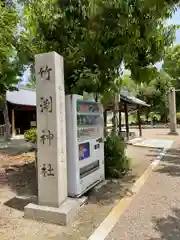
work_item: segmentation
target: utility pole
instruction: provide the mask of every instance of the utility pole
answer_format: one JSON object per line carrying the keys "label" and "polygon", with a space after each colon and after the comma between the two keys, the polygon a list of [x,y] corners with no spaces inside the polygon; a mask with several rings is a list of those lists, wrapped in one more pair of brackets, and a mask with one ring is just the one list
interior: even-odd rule
{"label": "utility pole", "polygon": [[170,88],[168,92],[168,96],[169,110],[170,126],[170,130],[169,135],[178,135],[177,130],[176,112],[176,92],[175,88]]}

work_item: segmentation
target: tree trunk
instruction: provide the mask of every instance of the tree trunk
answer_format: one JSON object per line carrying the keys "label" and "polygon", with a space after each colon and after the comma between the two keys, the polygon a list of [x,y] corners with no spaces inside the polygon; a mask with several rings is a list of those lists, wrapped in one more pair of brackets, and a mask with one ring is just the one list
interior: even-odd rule
{"label": "tree trunk", "polygon": [[118,135],[118,118],[117,116],[119,108],[119,94],[115,93],[113,107],[113,133],[117,135]]}
{"label": "tree trunk", "polygon": [[6,130],[5,132],[5,136],[4,136],[6,141],[9,141],[11,137],[11,127],[9,119],[8,108],[6,99],[3,95],[3,100],[2,98],[3,104],[3,113],[5,126]]}

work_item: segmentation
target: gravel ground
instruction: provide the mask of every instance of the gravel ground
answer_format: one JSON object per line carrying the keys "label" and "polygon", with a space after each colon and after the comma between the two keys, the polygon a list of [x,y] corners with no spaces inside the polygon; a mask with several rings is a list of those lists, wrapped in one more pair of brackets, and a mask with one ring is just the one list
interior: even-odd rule
{"label": "gravel ground", "polygon": [[79,213],[75,218],[71,225],[64,229],[62,234],[59,234],[55,237],[51,239],[56,240],[62,239],[65,240],[86,240],[105,218],[119,200],[119,199],[123,197],[127,194],[128,190],[139,176],[140,176],[149,165],[153,159],[155,159],[157,152],[146,148],[147,149],[137,148],[139,147],[128,146],[127,151],[127,155],[133,158],[132,164],[133,168],[132,166],[133,171],[127,176],[123,179],[119,180],[120,181],[115,180],[102,187],[99,192],[95,193],[96,192],[89,192],[89,199],[88,204],[83,207]]}
{"label": "gravel ground", "polygon": [[[179,182],[180,172],[180,161],[179,157],[180,151],[180,141],[177,141],[172,148],[165,157],[156,170],[152,174],[148,180],[140,191],[135,197],[128,208],[120,218],[119,221],[106,239],[107,240],[167,240],[180,240],[180,186]],[[169,138],[173,138],[170,135]]]}
{"label": "gravel ground", "polygon": [[68,227],[64,227],[28,220],[23,218],[23,214],[24,206],[36,199],[34,198],[17,198],[16,195],[29,196],[36,194],[36,185],[35,170],[33,161],[34,155],[30,153],[15,155],[15,153],[8,155],[6,148],[0,156],[0,171],[2,172],[8,169],[8,174],[0,177],[0,240],[7,240],[11,239],[16,240],[24,239],[33,240],[60,240],[58,239],[67,240],[79,240],[88,239],[88,238],[96,227],[101,223],[111,210],[119,199],[123,197],[127,193],[128,189],[134,182],[144,171],[155,157],[157,153],[156,151],[148,149],[143,149],[138,147],[128,146],[127,151],[127,155],[133,158],[132,164],[133,170],[128,176],[118,181],[111,181],[97,192],[92,191],[88,193],[89,200],[87,204],[81,208],[79,213]]}

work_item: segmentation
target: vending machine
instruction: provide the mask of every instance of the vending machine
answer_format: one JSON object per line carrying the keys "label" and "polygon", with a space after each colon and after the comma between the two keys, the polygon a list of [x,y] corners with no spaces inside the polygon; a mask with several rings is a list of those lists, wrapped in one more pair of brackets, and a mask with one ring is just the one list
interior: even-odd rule
{"label": "vending machine", "polygon": [[100,103],[93,101],[83,100],[83,97],[78,95],[67,95],[66,98],[66,111],[67,145],[67,155],[68,177],[68,195],[72,197],[78,197],[100,182],[104,180],[105,176],[104,171],[104,161],[103,124],[104,124],[103,117],[103,109]]}

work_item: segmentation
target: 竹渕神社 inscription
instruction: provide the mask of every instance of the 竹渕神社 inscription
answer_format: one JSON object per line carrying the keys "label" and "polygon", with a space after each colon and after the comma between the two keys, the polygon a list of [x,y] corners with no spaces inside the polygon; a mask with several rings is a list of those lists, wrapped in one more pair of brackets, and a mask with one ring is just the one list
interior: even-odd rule
{"label": "\u7af9\u6e15\u795e\u793e inscription", "polygon": [[36,84],[37,114],[37,128],[38,168],[38,197],[40,205],[53,206],[57,207],[67,198],[67,178],[66,145],[65,105],[64,80],[64,73],[63,58],[55,52],[36,55],[35,60],[36,76],[37,80]]}
{"label": "\u7af9\u6e15\u795e\u793e inscription", "polygon": [[52,97],[50,96],[48,97],[41,97],[40,100],[40,111],[43,112],[48,112],[52,113]]}
{"label": "\u7af9\u6e15\u795e\u793e inscription", "polygon": [[54,169],[53,169],[51,164],[43,164],[43,168],[42,166],[41,171],[44,177],[54,176]]}
{"label": "\u7af9\u6e15\u795e\u793e inscription", "polygon": [[52,68],[49,68],[47,64],[45,67],[41,67],[39,71],[39,73],[41,77],[42,80],[49,80],[47,81],[51,80],[51,74]]}

